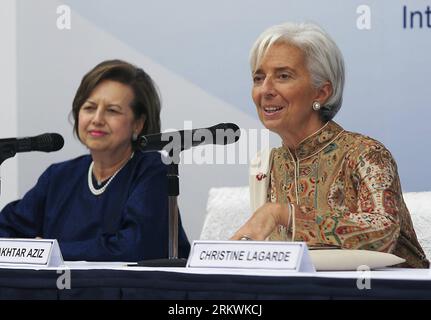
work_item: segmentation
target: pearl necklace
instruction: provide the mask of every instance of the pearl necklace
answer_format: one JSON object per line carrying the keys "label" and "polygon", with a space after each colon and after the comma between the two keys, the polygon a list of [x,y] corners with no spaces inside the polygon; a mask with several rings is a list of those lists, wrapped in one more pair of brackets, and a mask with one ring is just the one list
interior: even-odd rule
{"label": "pearl necklace", "polygon": [[134,153],[132,153],[131,157],[118,169],[100,189],[96,189],[93,184],[92,177],[92,172],[94,164],[94,161],[92,161],[89,167],[88,174],[88,185],[90,190],[93,194],[97,196],[103,193],[106,189],[110,183],[118,173],[128,162],[134,155]]}

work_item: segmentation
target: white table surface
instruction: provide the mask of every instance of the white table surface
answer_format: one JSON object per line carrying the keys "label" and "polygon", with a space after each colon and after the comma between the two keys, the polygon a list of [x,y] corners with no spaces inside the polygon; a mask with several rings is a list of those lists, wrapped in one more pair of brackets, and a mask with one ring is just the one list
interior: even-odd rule
{"label": "white table surface", "polygon": [[188,268],[166,267],[146,267],[128,266],[129,262],[97,262],[75,261],[66,261],[63,267],[53,268],[33,266],[24,266],[0,265],[0,268],[15,269],[46,270],[62,270],[66,269],[75,270],[95,270],[95,269],[132,271],[138,272],[143,271],[155,271],[174,272],[190,274],[216,274],[239,275],[262,276],[280,276],[303,277],[317,277],[340,278],[354,278],[352,279],[367,277],[374,279],[415,280],[420,280],[431,281],[431,269],[386,268],[368,271],[339,271],[327,272],[319,271],[312,273],[308,273],[277,270],[253,269],[232,269],[210,268]]}

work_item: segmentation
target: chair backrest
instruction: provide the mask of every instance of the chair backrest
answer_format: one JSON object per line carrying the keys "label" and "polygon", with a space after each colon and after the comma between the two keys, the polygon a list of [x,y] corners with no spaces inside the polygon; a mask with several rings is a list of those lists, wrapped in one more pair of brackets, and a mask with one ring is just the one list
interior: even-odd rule
{"label": "chair backrest", "polygon": [[[207,212],[200,238],[202,240],[228,240],[235,232],[251,215],[249,190],[248,185],[244,187],[232,187],[214,188],[210,189],[207,205]],[[431,258],[431,192],[410,192],[402,194],[409,209],[418,239],[424,250],[428,258]]]}
{"label": "chair backrest", "polygon": [[207,211],[206,216],[200,237],[201,240],[228,240],[234,233],[251,215],[249,190],[248,186],[244,187],[234,187],[212,188],[209,191],[209,195],[207,205]]}
{"label": "chair backrest", "polygon": [[431,192],[408,192],[403,194],[404,199],[407,206],[409,210],[416,233],[419,241],[428,259],[431,259]]}

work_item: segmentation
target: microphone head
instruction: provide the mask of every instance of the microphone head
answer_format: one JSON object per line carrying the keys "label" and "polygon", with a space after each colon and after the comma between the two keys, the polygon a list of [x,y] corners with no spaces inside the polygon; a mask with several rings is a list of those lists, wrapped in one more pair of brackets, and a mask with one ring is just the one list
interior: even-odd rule
{"label": "microphone head", "polygon": [[34,150],[38,151],[49,152],[61,150],[64,145],[64,140],[62,136],[60,134],[56,133],[47,133],[39,135],[33,138],[32,139],[32,145]]}
{"label": "microphone head", "polygon": [[239,126],[233,123],[220,123],[216,125],[215,125],[210,128],[212,131],[212,129],[217,130],[217,129],[222,130],[229,130],[229,129],[235,132],[240,129]]}
{"label": "microphone head", "polygon": [[204,144],[211,144],[224,145],[234,143],[239,140],[241,133],[240,129],[236,124],[230,123],[221,123],[208,128],[202,128],[190,130],[185,130],[168,132],[152,134],[141,136],[139,142],[140,150],[145,151],[165,150],[166,152],[176,154],[187,149]]}
{"label": "microphone head", "polygon": [[209,128],[215,138],[214,144],[224,145],[234,143],[238,141],[241,135],[241,132],[239,126],[233,123],[220,123]]}

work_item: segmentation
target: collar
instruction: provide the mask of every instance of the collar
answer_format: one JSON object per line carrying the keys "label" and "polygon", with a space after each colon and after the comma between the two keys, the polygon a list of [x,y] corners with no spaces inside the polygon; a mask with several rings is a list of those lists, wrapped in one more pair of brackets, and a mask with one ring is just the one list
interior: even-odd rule
{"label": "collar", "polygon": [[[301,141],[297,148],[294,152],[298,160],[303,160],[312,156],[318,153],[329,145],[341,135],[345,131],[342,127],[333,121],[329,121],[321,128],[312,134]],[[287,150],[291,157],[293,158],[290,149],[282,147]]]}

